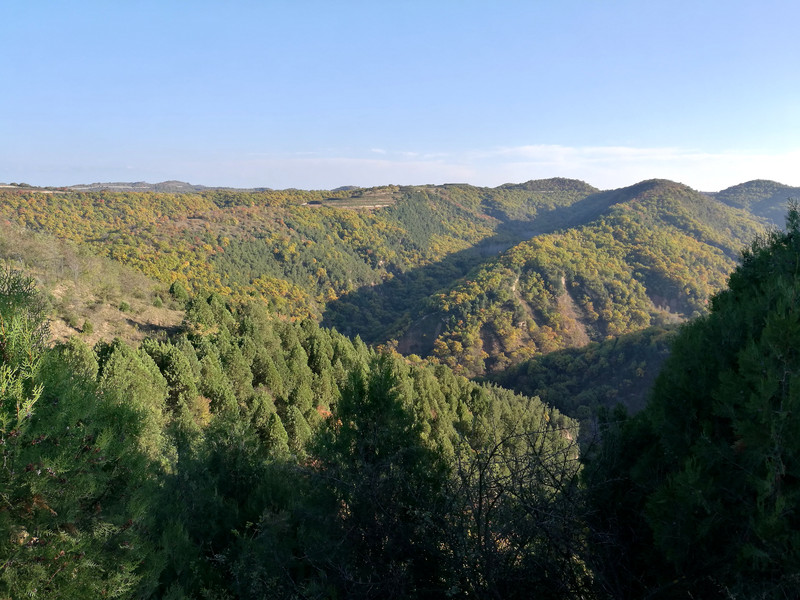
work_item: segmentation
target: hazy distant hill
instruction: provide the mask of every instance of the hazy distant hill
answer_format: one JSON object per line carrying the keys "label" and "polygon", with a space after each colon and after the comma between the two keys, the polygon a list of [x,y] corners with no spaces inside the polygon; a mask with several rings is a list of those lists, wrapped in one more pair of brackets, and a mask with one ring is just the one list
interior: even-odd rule
{"label": "hazy distant hill", "polygon": [[770,220],[773,224],[782,227],[789,199],[800,200],[800,188],[788,186],[777,182],[766,180],[755,180],[740,184],[709,195],[730,206],[746,209],[756,215]]}
{"label": "hazy distant hill", "polygon": [[100,191],[98,190],[126,192],[145,191],[172,193],[180,193],[199,192],[205,190],[236,190],[244,192],[253,191],[265,191],[270,188],[249,188],[245,189],[222,187],[210,187],[173,180],[158,183],[136,182],[115,182],[84,184],[69,186],[63,189],[75,191]]}

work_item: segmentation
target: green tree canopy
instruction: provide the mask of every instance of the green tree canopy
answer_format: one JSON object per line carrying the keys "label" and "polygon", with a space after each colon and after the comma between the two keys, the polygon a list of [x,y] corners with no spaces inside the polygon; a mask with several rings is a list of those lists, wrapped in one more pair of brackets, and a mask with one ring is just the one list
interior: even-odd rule
{"label": "green tree canopy", "polygon": [[684,326],[673,345],[672,353],[658,379],[648,408],[616,432],[610,431],[590,477],[603,527],[613,532],[622,560],[615,566],[608,560],[599,572],[618,584],[617,593],[674,597],[689,593],[704,597],[773,597],[794,595],[800,573],[800,460],[800,333],[800,217],[795,204],[790,208],[785,232],[775,231],[756,241],[743,255],[741,264],[731,276],[728,289],[714,297],[710,315]]}

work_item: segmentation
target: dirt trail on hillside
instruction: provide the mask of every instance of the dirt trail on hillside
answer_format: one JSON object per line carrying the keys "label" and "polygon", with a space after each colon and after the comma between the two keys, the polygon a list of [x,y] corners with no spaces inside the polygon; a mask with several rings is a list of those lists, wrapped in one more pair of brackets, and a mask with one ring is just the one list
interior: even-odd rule
{"label": "dirt trail on hillside", "polygon": [[561,282],[563,292],[558,299],[559,310],[564,317],[564,327],[566,336],[571,343],[569,345],[577,347],[582,347],[591,342],[585,326],[581,321],[582,315],[576,303],[570,294],[567,287],[565,277],[562,275]]}

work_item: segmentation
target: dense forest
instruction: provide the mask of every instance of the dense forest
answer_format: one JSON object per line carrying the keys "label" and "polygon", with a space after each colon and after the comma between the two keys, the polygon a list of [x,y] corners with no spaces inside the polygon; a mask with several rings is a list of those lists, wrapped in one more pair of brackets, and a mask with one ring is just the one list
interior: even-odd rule
{"label": "dense forest", "polygon": [[517,585],[534,586],[557,596],[581,585],[583,567],[575,552],[580,532],[571,530],[579,467],[576,423],[533,398],[469,382],[443,366],[411,365],[394,354],[377,352],[306,320],[296,323],[275,319],[258,303],[231,310],[218,295],[190,299],[181,333],[165,343],[148,339],[136,349],[118,340],[90,348],[77,338],[47,349],[41,301],[28,278],[11,270],[0,283],[3,362],[2,375],[3,508],[0,512],[4,561],[1,590],[15,597],[304,597],[394,597],[513,594]]}
{"label": "dense forest", "polygon": [[177,285],[192,293],[217,293],[235,303],[264,298],[273,313],[296,319],[312,318],[351,337],[358,335],[369,345],[393,344],[401,353],[436,359],[467,376],[494,373],[540,354],[597,341],[702,314],[710,295],[722,288],[741,248],[764,229],[764,222],[745,209],[733,207],[676,183],[657,180],[603,193],[579,180],[552,179],[488,188],[460,185],[372,188],[329,192],[205,190],[185,193],[5,189],[0,192],[0,217],[10,225],[73,243],[170,286]]}
{"label": "dense forest", "polygon": [[785,231],[769,229],[764,219],[787,207],[781,184],[754,182],[711,195],[660,179],[606,192],[573,180],[555,179],[489,188],[459,185],[301,191],[195,189],[184,192],[6,188],[1,192],[0,279],[0,598],[588,598],[724,598],[791,597],[800,576],[796,419],[800,219],[791,205]]}
{"label": "dense forest", "polygon": [[746,209],[756,215],[768,219],[775,225],[781,225],[785,214],[785,203],[787,198],[798,198],[800,194],[800,188],[792,187],[772,181],[764,180],[755,180],[727,188],[722,191],[708,195],[730,206]]}

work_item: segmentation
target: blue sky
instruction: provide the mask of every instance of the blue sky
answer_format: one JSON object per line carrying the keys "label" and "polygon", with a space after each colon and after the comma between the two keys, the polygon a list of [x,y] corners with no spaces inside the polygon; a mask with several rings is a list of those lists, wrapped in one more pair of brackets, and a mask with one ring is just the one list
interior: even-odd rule
{"label": "blue sky", "polygon": [[680,0],[424,1],[239,1],[11,0],[0,3],[3,32],[0,36],[0,181],[63,186],[101,181],[158,181],[177,179],[207,185],[319,188],[347,185],[414,184],[460,182],[489,186],[555,176],[578,178],[605,189],[656,177],[672,179],[709,192],[760,177],[800,186],[800,3],[793,1]]}

